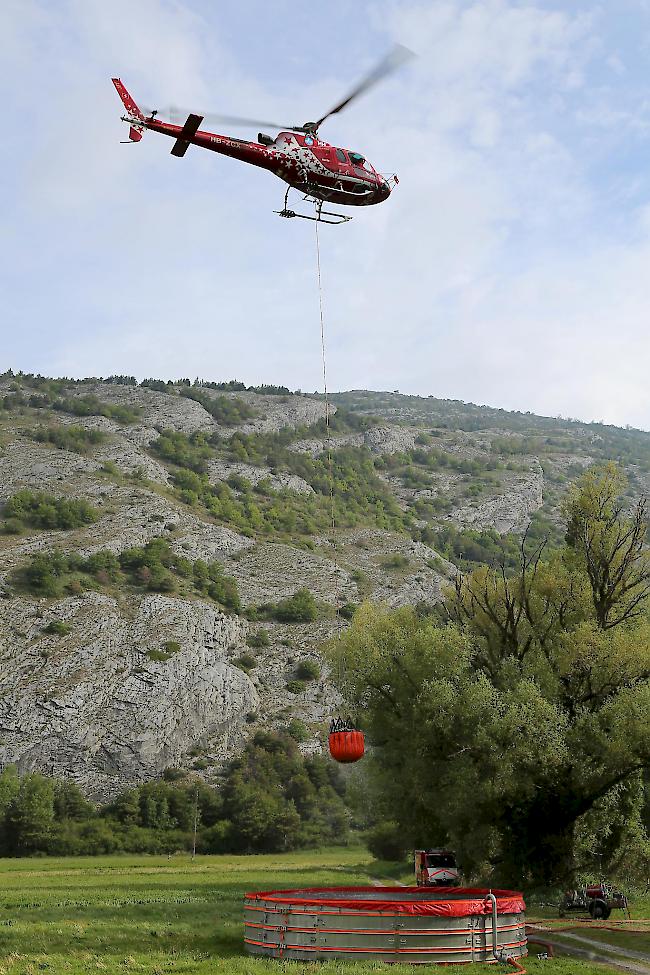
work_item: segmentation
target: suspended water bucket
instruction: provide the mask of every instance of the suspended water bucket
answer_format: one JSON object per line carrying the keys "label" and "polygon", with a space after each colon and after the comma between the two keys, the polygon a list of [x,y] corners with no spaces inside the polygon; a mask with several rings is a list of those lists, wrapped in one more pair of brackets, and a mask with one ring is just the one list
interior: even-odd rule
{"label": "suspended water bucket", "polygon": [[328,744],[330,754],[335,761],[346,764],[356,762],[363,757],[365,750],[365,742],[363,733],[355,729],[351,722],[345,722],[337,719],[331,722]]}

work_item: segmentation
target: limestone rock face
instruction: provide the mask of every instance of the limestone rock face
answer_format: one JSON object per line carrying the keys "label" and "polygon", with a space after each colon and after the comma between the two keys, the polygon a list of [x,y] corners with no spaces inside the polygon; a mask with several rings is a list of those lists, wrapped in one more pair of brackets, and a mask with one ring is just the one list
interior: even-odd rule
{"label": "limestone rock face", "polygon": [[[416,432],[406,427],[376,426],[362,432],[356,432],[343,435],[332,435],[330,442],[332,450],[350,446],[355,447],[365,446],[374,454],[390,454],[411,449],[415,444]],[[300,440],[289,446],[293,451],[308,453],[315,457],[323,453],[326,448],[326,440],[324,438],[313,440]]]}
{"label": "limestone rock face", "polygon": [[416,433],[404,427],[373,427],[364,432],[364,443],[373,453],[382,454],[390,454],[411,449],[415,444]]}
{"label": "limestone rock face", "polygon": [[541,465],[536,460],[528,474],[512,477],[508,482],[508,491],[475,504],[458,507],[449,518],[458,525],[476,529],[492,528],[499,533],[523,530],[530,520],[530,515],[542,507],[544,479]]}
{"label": "limestone rock face", "polygon": [[[159,595],[144,596],[131,619],[111,597],[94,593],[61,601],[53,607],[34,612],[34,603],[19,599],[1,607],[0,666],[0,766],[14,761],[21,771],[37,770],[75,780],[89,796],[105,799],[128,784],[160,775],[166,767],[179,765],[194,746],[209,745],[215,756],[230,754],[242,738],[246,713],[255,709],[259,696],[247,675],[228,660],[229,649],[243,646],[244,624],[200,602],[190,602]],[[68,635],[50,636],[42,631],[52,619],[70,625]]]}
{"label": "limestone rock face", "polygon": [[287,489],[302,494],[313,494],[314,490],[304,479],[296,475],[282,471],[274,474],[270,468],[257,466],[240,462],[230,462],[215,460],[208,463],[208,476],[211,484],[226,480],[234,475],[239,475],[254,485],[263,480],[268,480],[273,490]]}
{"label": "limestone rock face", "polygon": [[[332,431],[331,449],[348,448],[367,460],[408,519],[401,532],[388,529],[397,522],[346,509],[343,484],[335,499],[336,524],[317,536],[286,532],[258,534],[234,516],[224,523],[175,489],[176,466],[151,448],[163,427],[185,434],[202,433],[215,447],[206,465],[209,482],[216,487],[236,474],[255,484],[267,478],[278,495],[272,504],[309,510],[315,488],[291,470],[267,466],[267,450],[255,454],[222,449],[233,433],[287,433],[281,439],[288,449],[323,458],[322,398],[200,388],[203,395],[244,400],[256,415],[232,427],[221,424],[177,383],[160,390],[94,380],[66,387],[66,396],[95,396],[101,402],[134,408],[134,422],[123,424],[101,415],[78,417],[47,408],[3,407],[4,395],[22,389],[20,376],[0,378],[0,526],[4,501],[24,487],[66,498],[84,498],[98,510],[95,522],[70,530],[14,525],[0,531],[0,762],[75,779],[87,794],[106,799],[130,784],[157,777],[167,766],[195,766],[209,782],[218,783],[223,766],[260,727],[285,728],[294,716],[308,723],[311,736],[302,749],[319,750],[329,716],[338,709],[337,691],[320,648],[347,622],[334,608],[370,599],[387,605],[432,604],[442,599],[458,568],[440,555],[449,527],[521,533],[540,507],[540,524],[561,529],[561,497],[573,479],[602,455],[592,426],[391,393],[337,394],[343,410],[380,418],[364,430],[356,422]],[[34,553],[56,549],[85,558],[105,548],[117,554],[161,536],[183,559],[221,562],[226,575],[234,577],[250,624],[198,599],[190,582],[177,580],[179,597],[149,594],[127,580],[79,595],[47,599],[23,593],[19,572]],[[105,436],[81,455],[32,439],[36,426],[72,424],[101,431]],[[318,603],[318,618],[308,623],[280,623],[269,606],[306,586]],[[650,492],[650,478],[642,455],[637,466],[627,464],[634,490]],[[322,676],[311,681],[295,680],[301,660],[317,660]],[[234,665],[246,648],[248,673]],[[417,446],[431,457],[400,456]],[[44,628],[57,621],[68,625],[49,635]],[[233,482],[236,501],[246,500]]]}
{"label": "limestone rock face", "polygon": [[34,490],[51,490],[60,482],[70,478],[77,478],[81,475],[94,473],[100,469],[100,463],[94,459],[54,448],[21,438],[17,438],[7,445],[0,457],[0,502],[25,487]]}

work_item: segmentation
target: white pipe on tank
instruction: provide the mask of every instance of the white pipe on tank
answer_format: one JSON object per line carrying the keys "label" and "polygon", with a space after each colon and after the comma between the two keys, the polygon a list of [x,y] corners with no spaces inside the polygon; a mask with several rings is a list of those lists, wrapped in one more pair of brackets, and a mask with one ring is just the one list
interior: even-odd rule
{"label": "white pipe on tank", "polygon": [[497,952],[498,944],[498,924],[497,903],[497,899],[490,889],[485,899],[490,901],[492,906],[492,953],[494,958],[499,962],[503,961],[503,957]]}

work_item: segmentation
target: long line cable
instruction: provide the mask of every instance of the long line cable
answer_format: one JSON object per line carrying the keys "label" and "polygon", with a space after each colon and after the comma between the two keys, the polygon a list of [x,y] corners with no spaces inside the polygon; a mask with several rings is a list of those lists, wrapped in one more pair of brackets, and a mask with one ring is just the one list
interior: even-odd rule
{"label": "long line cable", "polygon": [[[331,430],[331,409],[327,381],[327,370],[323,296],[318,220],[315,224],[318,287],[323,384],[325,403],[326,450],[327,454],[329,488],[330,500],[330,523],[333,535],[336,529],[336,517],[333,466]],[[335,579],[335,589],[334,593],[335,607],[336,628],[339,638],[341,635],[341,618],[339,614],[338,600],[339,596],[339,577],[337,568]],[[342,675],[342,662],[339,656],[339,682]],[[335,537],[332,542],[335,544]]]}
{"label": "long line cable", "polygon": [[334,491],[333,465],[331,443],[330,405],[327,382],[326,350],[321,269],[318,221],[315,222],[318,285],[321,346],[323,382],[325,402],[326,446],[328,465],[330,501],[330,513],[331,529],[335,532],[336,525]]}

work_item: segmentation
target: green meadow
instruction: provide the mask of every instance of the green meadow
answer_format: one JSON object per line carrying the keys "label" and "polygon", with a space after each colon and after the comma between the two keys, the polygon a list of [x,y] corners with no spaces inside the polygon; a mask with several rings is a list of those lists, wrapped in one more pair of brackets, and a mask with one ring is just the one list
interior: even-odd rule
{"label": "green meadow", "polygon": [[[228,972],[232,975],[258,975],[281,972],[326,975],[385,971],[391,975],[415,971],[407,965],[386,966],[379,963],[300,963],[249,959],[243,948],[242,899],[246,890],[299,886],[365,884],[382,877],[381,869],[362,848],[335,849],[278,855],[240,856],[202,856],[193,861],[187,856],[163,857],[142,856],[0,860],[0,975],[64,975],[86,975],[91,972],[197,975]],[[524,962],[528,972],[561,975],[594,975],[607,969],[568,958],[542,962],[533,956]],[[459,970],[470,975],[486,970],[484,965],[470,965]]]}

